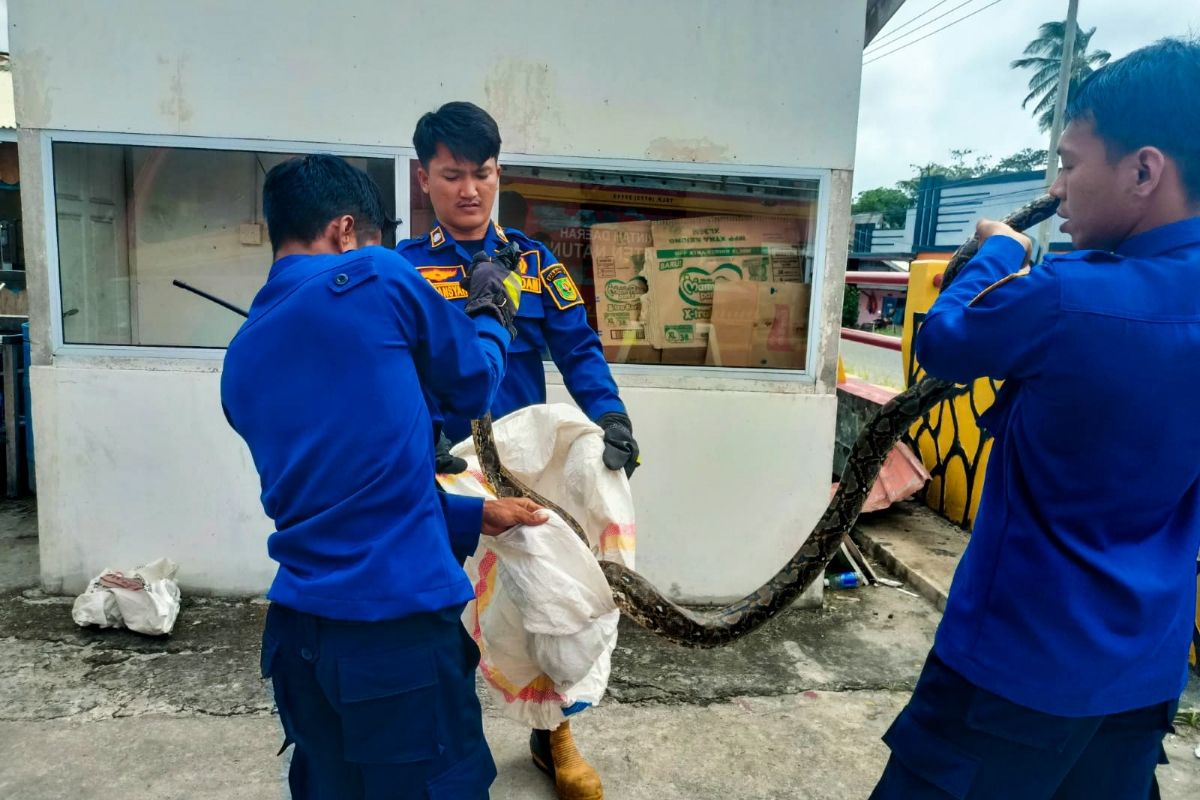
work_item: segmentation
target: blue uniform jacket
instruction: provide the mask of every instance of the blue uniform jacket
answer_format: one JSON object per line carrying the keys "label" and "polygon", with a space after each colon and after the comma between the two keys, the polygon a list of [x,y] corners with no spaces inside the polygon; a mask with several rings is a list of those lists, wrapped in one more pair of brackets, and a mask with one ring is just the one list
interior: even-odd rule
{"label": "blue uniform jacket", "polygon": [[1187,656],[1196,599],[1195,569],[1200,540],[1200,434],[1195,399],[1200,395],[1200,217],[1157,228],[1123,242],[1115,252],[1083,251],[1049,257],[1029,271],[1021,270],[1023,247],[1007,237],[992,237],[933,306],[916,336],[916,357],[931,375],[963,383],[985,375],[1006,381],[983,422],[995,438],[974,531],[953,583],[934,648],[944,662],[978,686],[1034,710],[1071,717],[1112,714],[1176,699],[1186,684]]}
{"label": "blue uniform jacket", "polygon": [[505,349],[511,337],[499,322],[484,315],[472,319],[447,305],[411,267],[389,249],[372,247],[342,255],[290,256],[276,262],[226,354],[221,385],[222,404],[230,424],[245,439],[260,477],[263,508],[278,528],[268,539],[268,552],[280,564],[268,597],[286,607],[334,619],[377,621],[461,605],[474,595],[459,562],[475,550],[482,523],[482,501],[440,493],[435,486],[432,425],[422,390],[454,413],[467,417],[486,411],[504,370]]}
{"label": "blue uniform jacket", "polygon": [[[547,352],[562,374],[569,393],[588,417],[594,420],[609,412],[626,413],[597,335],[588,324],[582,297],[567,270],[542,243],[530,238],[519,231],[491,225],[484,240],[484,252],[493,253],[511,239],[518,243],[522,251],[521,269],[523,293],[515,324],[518,334],[510,347],[507,371],[495,397],[491,410],[496,419],[519,409],[546,401],[545,375],[543,357]],[[461,309],[466,304],[466,291],[458,284],[465,275],[465,265],[470,265],[471,255],[437,224],[428,235],[402,241],[396,251],[422,274],[441,296]],[[438,405],[446,434],[455,442],[470,437],[470,417]]]}

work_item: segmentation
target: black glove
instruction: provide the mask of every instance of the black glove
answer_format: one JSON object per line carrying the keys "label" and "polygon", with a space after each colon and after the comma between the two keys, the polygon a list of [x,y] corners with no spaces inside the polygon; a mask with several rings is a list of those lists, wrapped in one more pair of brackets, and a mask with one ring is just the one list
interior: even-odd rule
{"label": "black glove", "polygon": [[516,270],[521,252],[514,241],[490,256],[483,252],[476,253],[461,284],[469,294],[465,309],[467,315],[474,316],[480,313],[492,315],[504,325],[515,338],[516,332],[513,322],[521,300],[521,278]]}
{"label": "black glove", "polygon": [[604,430],[604,446],[603,460],[606,467],[611,470],[624,469],[629,478],[633,472],[640,463],[640,451],[633,436],[631,420],[625,413],[611,412],[601,416],[597,423]]}
{"label": "black glove", "polygon": [[454,456],[450,452],[452,443],[444,433],[439,430],[436,446],[435,469],[438,474],[458,474],[466,471],[468,466],[464,459]]}

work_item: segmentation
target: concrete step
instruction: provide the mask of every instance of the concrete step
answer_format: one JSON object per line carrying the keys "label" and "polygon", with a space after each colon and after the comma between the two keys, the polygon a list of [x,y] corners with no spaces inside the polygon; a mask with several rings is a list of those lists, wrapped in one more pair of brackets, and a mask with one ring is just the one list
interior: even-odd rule
{"label": "concrete step", "polygon": [[851,536],[863,551],[913,587],[918,592],[943,612],[954,572],[969,540],[969,535],[922,504],[912,501],[897,504],[886,510],[861,516]]}

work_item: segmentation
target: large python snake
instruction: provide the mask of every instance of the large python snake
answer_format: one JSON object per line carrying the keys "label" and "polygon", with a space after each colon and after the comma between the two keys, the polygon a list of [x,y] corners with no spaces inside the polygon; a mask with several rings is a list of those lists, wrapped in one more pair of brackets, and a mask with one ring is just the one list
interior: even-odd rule
{"label": "large python snake", "polygon": [[[818,523],[796,553],[770,580],[753,592],[725,606],[704,613],[689,610],[669,600],[645,578],[621,564],[601,560],[600,565],[621,611],[636,623],[655,634],[686,647],[708,648],[726,644],[750,633],[785,608],[822,574],[855,522],[884,461],[894,444],[920,419],[935,407],[966,389],[958,385],[926,376],[883,406],[861,432],[852,449],[838,489]],[[499,497],[527,497],[559,514],[587,544],[589,540],[577,521],[550,500],[533,491],[504,468],[494,442],[490,415],[472,422],[473,437],[482,472]],[[1046,194],[1009,215],[1004,222],[1016,230],[1025,230],[1054,215],[1059,201]],[[955,252],[943,275],[942,288],[946,288],[979,247],[974,236]]]}

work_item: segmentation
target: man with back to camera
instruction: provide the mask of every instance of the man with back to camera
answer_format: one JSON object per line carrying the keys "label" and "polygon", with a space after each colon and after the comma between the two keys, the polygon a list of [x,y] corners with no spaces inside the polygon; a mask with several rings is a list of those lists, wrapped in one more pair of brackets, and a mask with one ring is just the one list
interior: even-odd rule
{"label": "man with back to camera", "polygon": [[1063,167],[1052,189],[1075,250],[1029,268],[1030,240],[999,222],[979,222],[980,251],[932,307],[916,336],[916,357],[931,376],[962,383],[984,376],[1006,381],[982,423],[995,437],[975,529],[954,579],[935,643],[909,703],[883,738],[893,752],[872,799],[1045,800],[1137,800],[1158,794],[1153,775],[1186,678],[1189,641],[1196,605],[1195,567],[1200,535],[1200,432],[1193,400],[1200,386],[1200,43],[1166,39],[1099,69],[1073,92],[1059,149]]}
{"label": "man with back to camera", "polygon": [[502,376],[520,291],[516,274],[490,261],[476,265],[468,280],[466,314],[449,306],[394,252],[377,246],[390,225],[378,188],[366,175],[335,156],[313,155],[278,164],[265,177],[263,206],[275,259],[267,280],[225,356],[221,398],[229,423],[247,443],[261,481],[263,508],[276,524],[267,549],[278,565],[263,634],[262,673],[271,677],[286,745],[295,744],[288,780],[294,800],[388,800],[429,797],[486,798],[496,770],[483,733],[474,677],[479,653],[459,622],[463,606],[474,595],[459,563],[476,548],[478,537],[544,521],[534,503],[521,499],[487,501],[449,495],[435,489],[433,430],[424,395],[467,417],[485,411]]}

